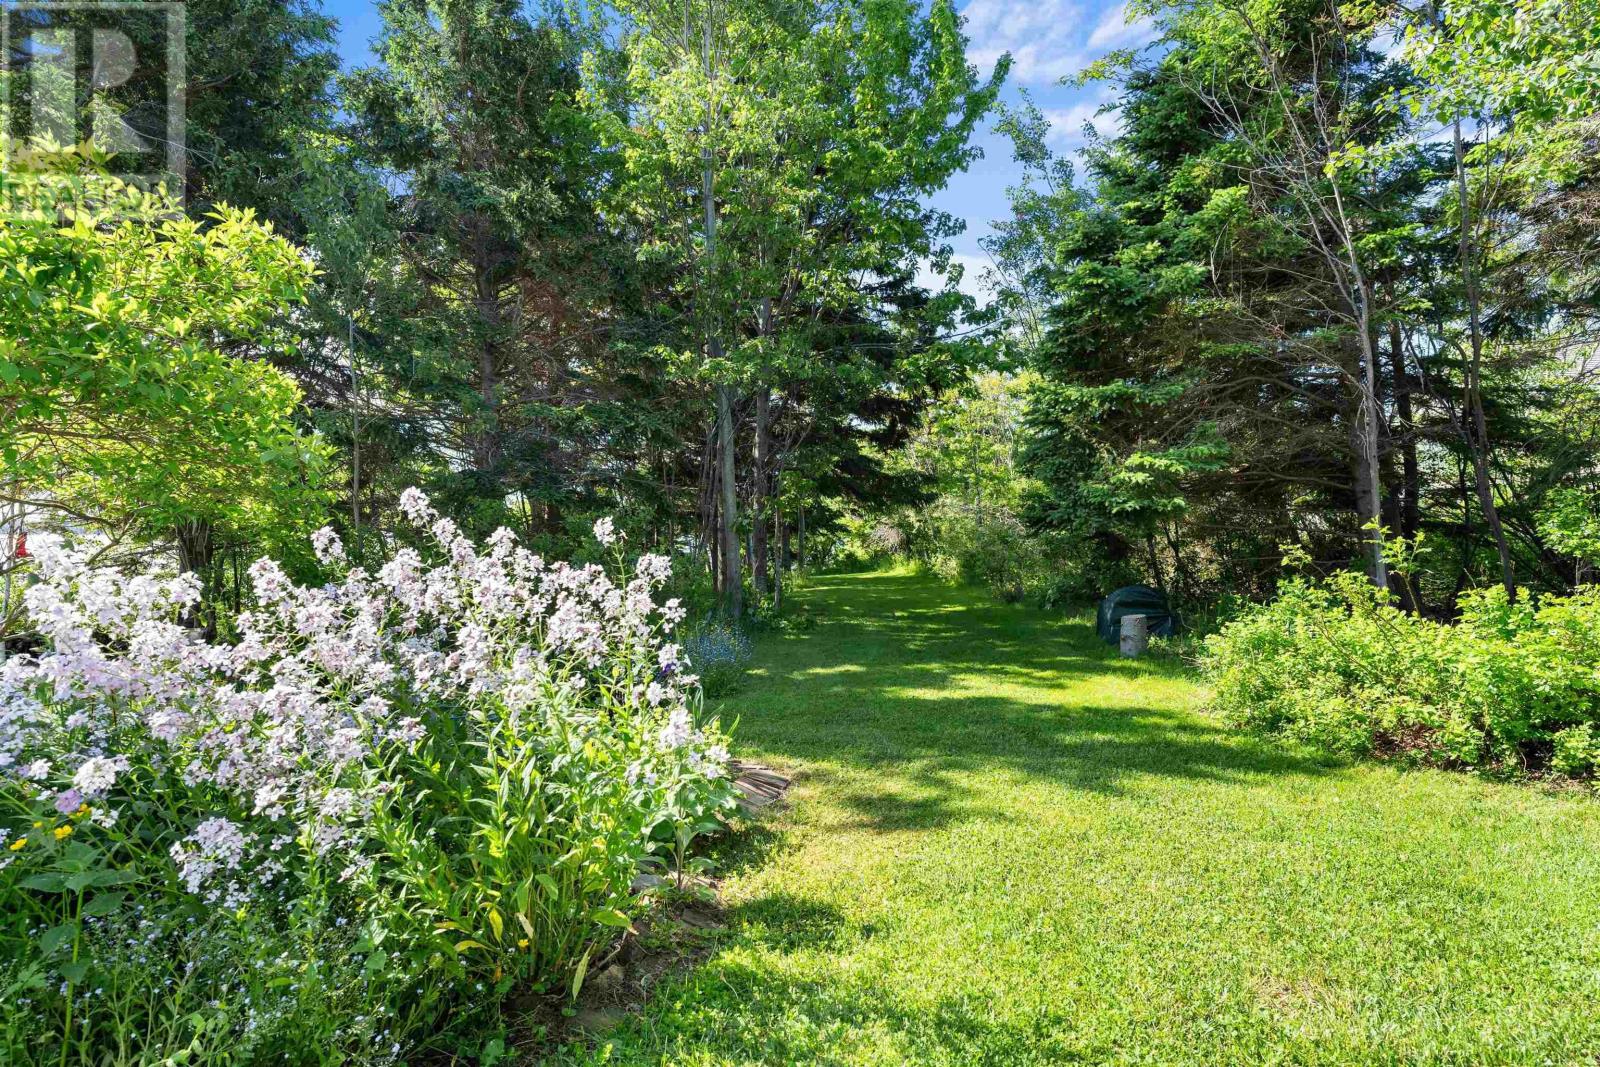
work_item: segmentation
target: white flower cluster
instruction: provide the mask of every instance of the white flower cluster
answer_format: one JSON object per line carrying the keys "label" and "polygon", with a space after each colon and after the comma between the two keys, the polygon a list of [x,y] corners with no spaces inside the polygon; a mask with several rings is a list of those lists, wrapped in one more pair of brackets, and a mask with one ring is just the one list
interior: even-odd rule
{"label": "white flower cluster", "polygon": [[[336,583],[313,588],[294,583],[276,563],[262,558],[249,569],[256,609],[240,618],[237,642],[208,644],[175,621],[199,596],[194,576],[125,575],[92,566],[93,550],[39,534],[32,541],[37,580],[26,592],[27,613],[46,639],[46,651],[0,664],[0,788],[78,819],[87,807],[99,826],[128,813],[127,798],[181,788],[188,798],[212,797],[213,810],[187,810],[188,826],[169,852],[178,881],[190,892],[233,904],[281,874],[295,850],[308,861],[336,857],[346,877],[363,870],[364,829],[374,810],[405,785],[389,771],[394,759],[430,743],[431,723],[458,722],[471,708],[509,718],[562,716],[571,730],[596,735],[621,728],[655,739],[649,775],[722,775],[727,751],[693,725],[696,683],[665,636],[684,613],[674,600],[658,606],[653,596],[671,573],[666,557],[644,556],[631,579],[618,585],[599,567],[546,562],[500,529],[481,552],[415,488],[400,498],[400,511],[431,540],[427,555],[404,547],[374,572],[350,567]],[[343,568],[346,554],[335,532],[323,528],[311,540],[323,564]],[[607,544],[618,536],[604,519],[594,531]]]}

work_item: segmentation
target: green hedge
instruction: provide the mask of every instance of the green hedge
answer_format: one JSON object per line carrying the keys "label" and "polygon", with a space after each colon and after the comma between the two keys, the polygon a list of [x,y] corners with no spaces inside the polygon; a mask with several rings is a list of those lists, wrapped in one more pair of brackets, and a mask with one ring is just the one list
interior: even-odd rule
{"label": "green hedge", "polygon": [[1403,755],[1442,765],[1482,767],[1517,773],[1550,771],[1562,775],[1589,775],[1600,757],[1600,588],[1584,587],[1568,597],[1522,598],[1513,604],[1500,588],[1473,591],[1462,598],[1460,619],[1451,625],[1401,612],[1359,574],[1345,574],[1323,582],[1291,579],[1276,600],[1249,608],[1205,642],[1202,664],[1214,691],[1213,706],[1230,722],[1307,742],[1345,754]]}

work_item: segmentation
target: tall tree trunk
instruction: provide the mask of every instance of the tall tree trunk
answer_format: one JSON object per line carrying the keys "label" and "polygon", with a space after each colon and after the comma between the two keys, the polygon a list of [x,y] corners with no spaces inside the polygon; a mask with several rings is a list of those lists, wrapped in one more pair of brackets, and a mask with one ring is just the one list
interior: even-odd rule
{"label": "tall tree trunk", "polygon": [[200,627],[204,621],[207,638],[215,638],[215,608],[212,602],[212,563],[214,558],[213,527],[209,521],[201,519],[189,519],[178,524],[175,529],[180,573],[195,573],[202,583],[202,600],[185,611],[181,621],[183,625],[194,628]]}
{"label": "tall tree trunk", "polygon": [[356,356],[353,314],[347,318],[348,328],[347,343],[351,380],[351,429],[352,441],[351,516],[353,549],[357,560],[361,559],[360,493],[361,489],[361,457],[360,388],[359,371]]}
{"label": "tall tree trunk", "polygon": [[709,457],[710,463],[707,469],[707,479],[703,502],[702,540],[705,546],[715,597],[719,602],[722,598],[722,582],[721,551],[722,543],[718,501],[720,480],[716,463],[714,436],[709,450],[714,454]]}
{"label": "tall tree trunk", "polygon": [[776,559],[772,577],[773,603],[775,608],[781,607],[785,573],[788,563],[788,539],[784,520],[780,509],[774,505],[772,519],[775,538],[777,542]]}
{"label": "tall tree trunk", "polygon": [[778,553],[776,573],[781,575],[789,570],[792,559],[790,535],[790,528],[787,520],[780,510],[775,510],[774,518],[778,541]]}
{"label": "tall tree trunk", "polygon": [[736,455],[732,387],[723,385],[717,389],[717,408],[721,514],[720,519],[720,543],[724,609],[729,618],[736,620],[742,616],[742,576],[738,538],[738,508],[736,474]]}
{"label": "tall tree trunk", "polygon": [[1363,525],[1360,535],[1369,578],[1380,588],[1387,588],[1387,568],[1381,541],[1372,527],[1375,522],[1381,522],[1381,492],[1376,472],[1377,457],[1374,436],[1369,429],[1372,424],[1367,389],[1357,384],[1349,428],[1356,513]]}
{"label": "tall tree trunk", "polygon": [[1155,585],[1165,596],[1169,590],[1157,555],[1153,531],[1145,534],[1145,544],[1148,562]]}
{"label": "tall tree trunk", "polygon": [[1361,336],[1363,369],[1358,423],[1359,486],[1357,495],[1365,525],[1364,534],[1368,557],[1369,578],[1378,588],[1388,590],[1389,582],[1382,528],[1382,493],[1379,444],[1381,409],[1378,401],[1377,380],[1377,355],[1370,315],[1371,294],[1362,275],[1357,271],[1355,276],[1361,307],[1357,310],[1356,321]]}
{"label": "tall tree trunk", "polygon": [[[737,537],[738,517],[735,428],[733,414],[733,387],[727,383],[718,385],[716,392],[718,454],[721,508],[718,535],[722,581],[723,610],[729,619],[738,620],[742,614],[742,575]],[[714,158],[710,138],[715,125],[715,80],[712,21],[708,11],[703,26],[703,63],[709,89],[705,101],[705,138],[702,150],[702,204],[704,224],[704,261],[707,266],[706,289],[710,289],[709,267],[715,261],[717,228]],[[724,355],[714,307],[705,311],[706,352],[709,362],[719,365]]]}
{"label": "tall tree trunk", "polygon": [[1401,431],[1400,442],[1402,465],[1402,481],[1400,497],[1400,528],[1402,535],[1408,539],[1414,538],[1420,527],[1420,476],[1415,433],[1412,383],[1404,350],[1401,326],[1397,319],[1389,323],[1390,352],[1395,393],[1396,412]]}
{"label": "tall tree trunk", "polygon": [[755,436],[752,477],[751,526],[752,568],[754,587],[758,596],[766,596],[769,584],[769,555],[768,524],[770,520],[770,479],[771,451],[770,428],[770,400],[767,387],[763,384],[757,386],[755,401]]}
{"label": "tall tree trunk", "polygon": [[[1390,365],[1396,417],[1396,433],[1390,437],[1391,447],[1398,445],[1401,467],[1399,485],[1386,499],[1388,520],[1408,542],[1415,538],[1419,523],[1417,496],[1420,485],[1415,437],[1411,387],[1399,321],[1392,318],[1388,325]],[[1420,612],[1421,606],[1416,598],[1414,585],[1408,574],[1395,577],[1394,586],[1401,609],[1414,613]]]}
{"label": "tall tree trunk", "polygon": [[1470,572],[1473,558],[1473,545],[1476,538],[1473,523],[1473,512],[1468,483],[1467,462],[1458,458],[1458,486],[1457,495],[1461,504],[1460,538],[1458,548],[1461,564],[1446,608],[1452,613],[1457,609],[1460,596],[1471,583],[1472,576]]}
{"label": "tall tree trunk", "polygon": [[721,593],[721,574],[718,550],[720,541],[717,522],[717,505],[716,423],[713,419],[710,431],[705,438],[700,465],[697,502],[698,520],[696,535],[696,554],[703,552],[713,588],[714,598],[720,605]]}
{"label": "tall tree trunk", "polygon": [[1470,346],[1471,352],[1465,383],[1476,493],[1499,558],[1502,584],[1509,598],[1516,599],[1516,587],[1514,571],[1508,543],[1495,501],[1489,469],[1489,438],[1482,398],[1481,373],[1483,338],[1480,297],[1475,262],[1475,243],[1472,238],[1471,206],[1466,174],[1461,122],[1457,118],[1453,123],[1453,150],[1460,222],[1459,255],[1468,308]]}
{"label": "tall tree trunk", "polygon": [[475,437],[473,452],[474,467],[481,472],[488,472],[494,465],[497,449],[497,352],[494,334],[498,326],[498,304],[487,260],[488,252],[480,252],[476,266],[475,288],[477,308],[484,332],[479,351],[478,392],[484,408],[483,423]]}

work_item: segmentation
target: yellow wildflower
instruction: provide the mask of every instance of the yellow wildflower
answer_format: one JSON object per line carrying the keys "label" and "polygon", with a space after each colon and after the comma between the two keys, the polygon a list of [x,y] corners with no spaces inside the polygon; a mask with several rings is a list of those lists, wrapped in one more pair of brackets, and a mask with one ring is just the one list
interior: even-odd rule
{"label": "yellow wildflower", "polygon": [[57,840],[61,840],[70,835],[74,832],[74,827],[69,824],[64,824],[55,828],[53,832]]}
{"label": "yellow wildflower", "polygon": [[19,850],[27,844],[28,838],[24,836],[19,838],[9,846],[9,850],[14,852]]}

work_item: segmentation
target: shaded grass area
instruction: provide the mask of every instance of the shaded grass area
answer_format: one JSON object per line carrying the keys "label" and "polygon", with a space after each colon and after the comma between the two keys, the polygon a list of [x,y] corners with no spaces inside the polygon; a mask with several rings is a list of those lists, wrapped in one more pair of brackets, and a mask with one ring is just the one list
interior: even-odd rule
{"label": "shaded grass area", "polygon": [[823,623],[813,631],[769,640],[759,651],[757,678],[722,709],[739,717],[740,753],[796,773],[791,809],[778,824],[730,846],[725,890],[729,924],[708,961],[658,987],[648,1009],[575,1058],[617,1064],[1167,1064],[1595,1063],[1600,1051],[1600,805],[1443,772],[1329,764],[1223,728],[1198,711],[1202,693],[1179,667],[1121,661],[1094,637],[1091,621],[1001,604],[918,575],[880,573],[817,578],[803,596]]}

